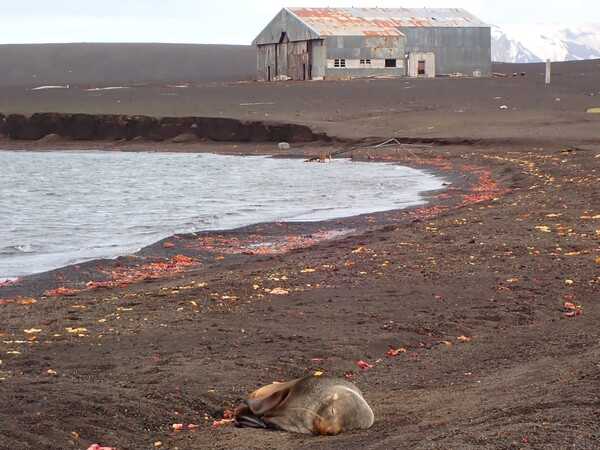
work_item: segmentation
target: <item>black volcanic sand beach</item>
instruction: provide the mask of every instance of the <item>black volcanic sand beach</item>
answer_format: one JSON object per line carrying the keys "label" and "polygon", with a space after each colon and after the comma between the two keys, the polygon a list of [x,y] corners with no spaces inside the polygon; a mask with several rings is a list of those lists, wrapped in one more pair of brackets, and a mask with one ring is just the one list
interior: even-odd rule
{"label": "black volcanic sand beach", "polygon": [[[446,191],[431,193],[428,206],[314,224],[265,224],[234,231],[172,237],[130,257],[111,262],[95,262],[33,277],[0,289],[0,449],[86,449],[92,442],[124,449],[166,448],[171,449],[590,449],[600,448],[600,152],[597,117],[580,111],[594,104],[574,75],[559,86],[562,100],[525,78],[485,80],[434,80],[429,86],[472,86],[474,95],[462,98],[463,104],[487,105],[497,94],[478,85],[498,86],[530,109],[467,115],[461,123],[448,108],[455,91],[438,100],[436,87],[417,101],[429,104],[433,115],[386,112],[380,117],[360,113],[380,106],[362,97],[353,120],[347,106],[340,107],[347,119],[329,122],[313,109],[317,94],[302,105],[269,117],[309,124],[348,141],[328,149],[315,143],[295,146],[285,155],[308,156],[364,144],[363,137],[393,137],[404,117],[423,125],[433,118],[448,126],[437,137],[461,136],[469,139],[462,145],[398,146],[349,152],[357,160],[392,161],[437,172],[452,183]],[[212,426],[233,405],[256,387],[318,371],[354,380],[377,414],[373,429],[326,438]],[[370,82],[375,97],[394,81],[358,81],[339,83],[288,83],[275,87],[282,105],[300,102],[295,93],[310,87],[341,100]],[[180,151],[208,150],[247,154],[278,153],[273,144],[191,144],[175,146]],[[173,149],[170,143],[87,143],[60,143],[70,148]],[[570,65],[572,72],[598,77],[594,62]],[[4,141],[3,148],[52,148],[48,144]],[[172,424],[197,424],[196,431],[173,432]],[[367,370],[357,367],[360,360],[374,366]],[[266,85],[248,87],[270,93]],[[360,132],[362,143],[350,142]],[[419,128],[406,133],[419,137]]]}
{"label": "black volcanic sand beach", "polygon": [[330,136],[359,140],[369,137],[403,137],[435,139],[456,138],[494,145],[524,144],[534,147],[540,143],[551,144],[562,138],[571,145],[578,143],[599,143],[600,115],[585,114],[588,108],[600,107],[600,59],[573,63],[555,63],[552,86],[544,87],[544,64],[494,64],[494,72],[508,74],[508,78],[472,79],[413,79],[267,83],[214,81],[210,83],[191,82],[187,88],[174,87],[181,81],[136,84],[123,82],[120,86],[132,86],[128,89],[101,91],[85,91],[113,84],[72,84],[69,89],[30,90],[38,84],[17,87],[0,84],[0,112],[30,114],[44,112],[145,115],[161,117],[221,117],[257,121],[274,120],[309,125],[317,132],[327,132]]}

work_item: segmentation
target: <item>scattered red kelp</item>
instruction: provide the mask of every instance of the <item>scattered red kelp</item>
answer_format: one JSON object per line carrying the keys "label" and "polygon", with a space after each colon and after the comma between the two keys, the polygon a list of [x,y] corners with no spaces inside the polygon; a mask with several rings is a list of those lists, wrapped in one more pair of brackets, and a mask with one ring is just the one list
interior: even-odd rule
{"label": "scattered red kelp", "polygon": [[492,200],[504,194],[508,191],[499,185],[493,178],[490,170],[477,166],[460,162],[455,162],[442,156],[431,158],[411,158],[404,161],[400,161],[396,158],[389,156],[380,159],[406,163],[412,166],[418,166],[435,169],[442,172],[452,172],[471,175],[472,182],[465,187],[466,191],[462,188],[449,187],[446,191],[436,195],[435,199],[444,202],[441,204],[412,209],[403,213],[413,220],[427,220],[432,219],[458,206],[466,206]]}
{"label": "scattered red kelp", "polygon": [[409,351],[405,348],[390,348],[388,352],[385,354],[390,358],[399,356],[401,354],[406,353]]}
{"label": "scattered red kelp", "polygon": [[165,278],[170,275],[180,273],[192,266],[199,264],[192,258],[181,255],[177,255],[167,261],[145,264],[139,267],[123,267],[114,269],[106,273],[110,275],[111,279],[105,282],[89,282],[86,287],[93,289],[123,287],[143,281]]}
{"label": "scattered red kelp", "polygon": [[217,420],[213,421],[212,426],[213,429],[216,429],[228,426],[233,425],[235,421],[236,420],[232,418],[230,419],[223,418],[225,419]]}
{"label": "scattered red kelp", "polygon": [[414,219],[427,220],[438,216],[443,213],[448,211],[450,208],[446,206],[441,206],[437,205],[435,206],[431,206],[427,207],[419,208],[409,211],[409,216]]}
{"label": "scattered red kelp", "polygon": [[174,424],[170,427],[176,432],[185,431],[193,431],[198,430],[199,426],[195,424],[188,424],[176,423],[178,424]]}
{"label": "scattered red kelp", "polygon": [[475,185],[470,188],[470,193],[463,196],[463,205],[466,205],[475,203],[479,203],[492,200],[505,192],[492,177],[491,171],[479,168],[475,168],[467,165],[466,170],[475,170],[478,176],[478,179]]}
{"label": "scattered red kelp", "polygon": [[375,366],[365,361],[361,360],[356,363],[359,368],[363,370],[368,370],[373,368]]}
{"label": "scattered red kelp", "polygon": [[108,447],[102,446],[98,444],[93,444],[86,450],[117,450],[116,448],[112,447]]}
{"label": "scattered red kelp", "polygon": [[573,302],[570,302],[566,301],[563,306],[565,311],[564,313],[565,317],[571,318],[581,316],[583,313],[583,306]]}
{"label": "scattered red kelp", "polygon": [[285,253],[296,249],[309,247],[314,245],[319,242],[330,240],[350,233],[354,230],[326,230],[307,235],[266,236],[254,234],[242,237],[233,237],[221,235],[211,236],[202,236],[193,242],[186,245],[188,248],[201,251],[207,251],[213,253],[230,255],[237,254],[262,255],[276,255]]}
{"label": "scattered red kelp", "polygon": [[190,267],[198,264],[194,259],[183,255],[177,255],[169,260],[144,264],[140,266],[124,267],[119,267],[103,272],[109,275],[110,279],[106,281],[91,281],[86,284],[85,288],[75,289],[60,287],[56,289],[45,292],[43,296],[50,297],[70,296],[86,291],[100,289],[121,288],[147,280],[152,280],[165,278],[182,272]]}
{"label": "scattered red kelp", "polygon": [[60,287],[55,289],[44,292],[44,296],[49,297],[71,296],[78,294],[81,290],[77,289],[68,288],[62,287]]}
{"label": "scattered red kelp", "polygon": [[14,279],[16,280],[12,280],[0,281],[0,288],[14,286],[21,280],[17,279]]}

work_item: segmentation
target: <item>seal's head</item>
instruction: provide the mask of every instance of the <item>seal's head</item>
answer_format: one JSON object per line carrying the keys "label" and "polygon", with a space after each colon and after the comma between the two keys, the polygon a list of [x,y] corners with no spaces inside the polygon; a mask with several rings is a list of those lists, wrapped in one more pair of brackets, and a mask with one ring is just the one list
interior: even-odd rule
{"label": "seal's head", "polygon": [[331,395],[323,402],[314,419],[314,433],[322,435],[336,435],[346,430],[367,429],[373,425],[374,421],[374,414],[360,393],[343,385],[335,385],[331,387]]}

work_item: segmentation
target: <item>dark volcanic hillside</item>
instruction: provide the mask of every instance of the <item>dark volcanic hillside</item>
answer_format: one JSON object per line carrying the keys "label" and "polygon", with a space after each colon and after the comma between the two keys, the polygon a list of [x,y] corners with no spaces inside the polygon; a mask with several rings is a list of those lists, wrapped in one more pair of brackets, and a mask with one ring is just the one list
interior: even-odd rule
{"label": "dark volcanic hillside", "polygon": [[163,44],[45,44],[43,45],[0,45],[0,86],[26,86],[54,84],[101,84],[190,81],[232,81],[253,79],[255,71],[255,49],[250,46]]}

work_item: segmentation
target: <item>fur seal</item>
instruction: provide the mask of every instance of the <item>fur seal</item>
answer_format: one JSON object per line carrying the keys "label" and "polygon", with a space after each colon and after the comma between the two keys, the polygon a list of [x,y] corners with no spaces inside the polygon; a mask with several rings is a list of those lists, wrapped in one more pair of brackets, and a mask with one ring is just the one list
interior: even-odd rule
{"label": "fur seal", "polygon": [[343,379],[315,376],[310,376],[284,383],[275,383],[264,387],[250,394],[247,400],[237,407],[234,413],[236,426],[280,430],[295,433],[321,435],[337,435],[346,431],[370,428],[374,422],[374,414],[361,392],[355,385]]}

